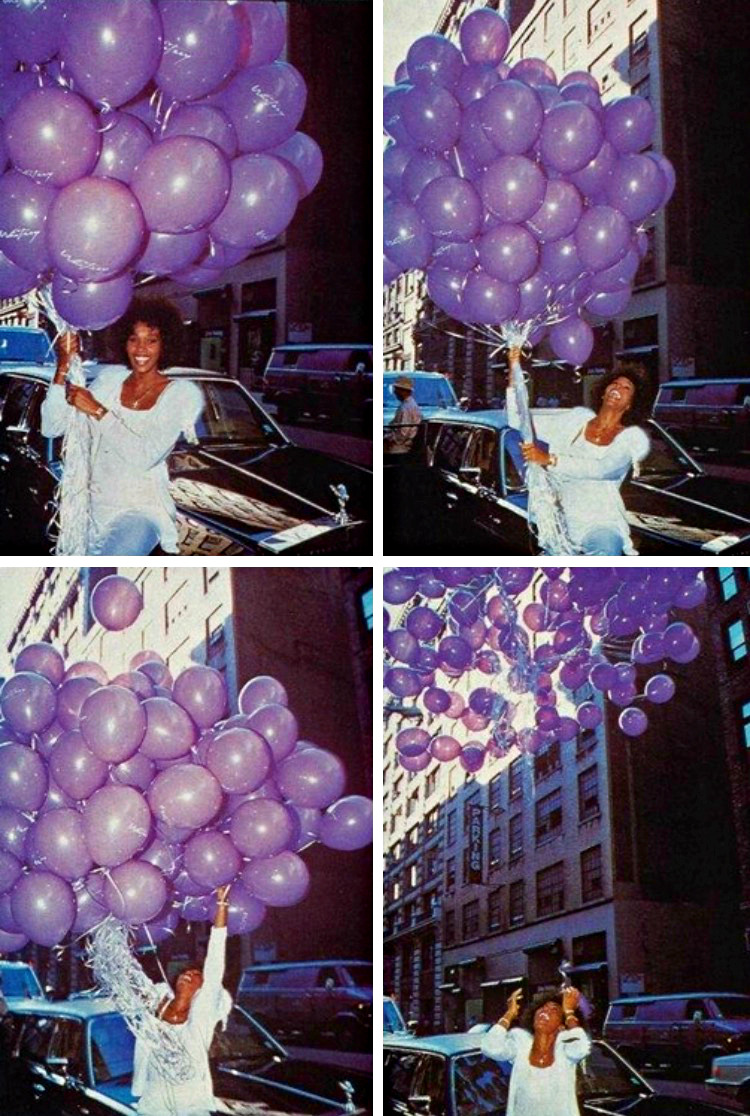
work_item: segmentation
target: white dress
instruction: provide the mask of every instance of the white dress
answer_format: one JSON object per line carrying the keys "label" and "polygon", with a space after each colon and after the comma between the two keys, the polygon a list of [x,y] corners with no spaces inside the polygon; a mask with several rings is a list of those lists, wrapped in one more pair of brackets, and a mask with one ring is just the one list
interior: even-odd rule
{"label": "white dress", "polygon": [[576,1065],[589,1054],[591,1047],[590,1039],[584,1030],[578,1027],[560,1032],[556,1038],[553,1064],[545,1068],[535,1067],[528,1061],[534,1037],[523,1028],[513,1028],[509,1030],[497,1023],[482,1038],[482,1052],[493,1059],[512,1063],[513,1067],[510,1079],[506,1116],[580,1116],[576,1093]]}
{"label": "white dress", "polygon": [[[161,1026],[178,1033],[189,1055],[194,1075],[187,1081],[175,1085],[166,1079],[156,1053],[141,1037],[136,1037],[133,1078],[131,1091],[137,1098],[136,1111],[144,1116],[208,1116],[212,1112],[225,1110],[223,1104],[214,1097],[208,1054],[217,1023],[224,1023],[232,1005],[231,997],[222,984],[225,958],[227,928],[212,928],[203,971],[203,984],[193,998],[186,1023],[172,1024],[160,1021]],[[162,986],[168,996],[172,992],[167,984]]]}
{"label": "white dress", "polygon": [[[125,408],[121,402],[122,385],[131,372],[124,366],[104,370],[91,386],[92,395],[109,411],[102,419],[89,418],[92,432],[91,489],[91,511],[96,537],[102,538],[116,519],[124,514],[136,512],[152,521],[158,533],[161,548],[168,553],[178,553],[175,505],[169,493],[166,459],[182,433],[190,441],[196,441],[194,426],[204,406],[203,394],[196,384],[188,380],[171,380],[152,408],[141,411]],[[65,434],[74,410],[66,401],[64,385],[51,384],[42,407],[42,434],[47,438]]]}
{"label": "white dress", "polygon": [[[627,427],[608,445],[597,445],[585,439],[585,426],[596,414],[588,408],[576,407],[567,411],[546,415],[535,413],[533,419],[537,439],[548,443],[550,453],[556,455],[558,464],[547,469],[549,476],[554,479],[571,541],[578,546],[589,532],[599,529],[612,530],[623,540],[623,554],[633,555],[637,553],[632,545],[625,506],[620,493],[620,485],[631,469],[637,472],[638,465],[649,453],[650,444],[647,434],[638,426]],[[507,398],[508,423],[512,428],[521,429],[513,392],[509,390]]]}

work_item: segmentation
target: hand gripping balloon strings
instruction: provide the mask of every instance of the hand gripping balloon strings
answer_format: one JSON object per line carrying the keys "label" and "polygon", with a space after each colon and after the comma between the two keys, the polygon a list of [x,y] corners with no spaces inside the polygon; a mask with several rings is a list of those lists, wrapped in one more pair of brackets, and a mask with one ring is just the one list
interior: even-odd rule
{"label": "hand gripping balloon strings", "polygon": [[[92,434],[90,421],[86,415],[74,408],[63,440],[61,455],[61,476],[54,497],[55,512],[51,524],[57,527],[56,555],[85,555],[91,553],[94,535],[91,507],[91,468]],[[52,301],[50,287],[38,288],[37,298],[56,331],[55,342],[63,333],[73,329],[61,318]],[[85,375],[80,355],[77,351],[71,357],[67,381],[76,386],[85,386]]]}

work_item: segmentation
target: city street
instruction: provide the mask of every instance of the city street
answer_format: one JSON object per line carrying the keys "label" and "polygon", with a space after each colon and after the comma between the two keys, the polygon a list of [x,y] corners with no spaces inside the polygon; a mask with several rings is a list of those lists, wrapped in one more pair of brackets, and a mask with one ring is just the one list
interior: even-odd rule
{"label": "city street", "polygon": [[[303,419],[297,423],[290,425],[281,425],[282,430],[295,444],[307,449],[320,451],[353,464],[372,468],[373,458],[372,440],[362,435],[351,433],[346,430],[331,428],[330,424],[322,423],[318,426],[312,419]],[[276,408],[274,404],[263,402],[262,392],[252,392],[253,397],[272,417],[276,419]]]}

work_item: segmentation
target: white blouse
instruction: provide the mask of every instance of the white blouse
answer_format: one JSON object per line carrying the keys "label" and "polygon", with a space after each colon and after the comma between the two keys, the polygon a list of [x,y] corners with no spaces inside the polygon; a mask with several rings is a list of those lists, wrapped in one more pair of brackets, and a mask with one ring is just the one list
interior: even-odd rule
{"label": "white blouse", "polygon": [[498,1023],[482,1036],[482,1052],[495,1060],[509,1062],[513,1065],[510,1081],[506,1116],[580,1116],[576,1093],[576,1065],[591,1051],[591,1042],[585,1031],[579,1027],[561,1031],[555,1041],[553,1065],[545,1068],[535,1067],[528,1061],[534,1037],[525,1029],[516,1027],[509,1030]]}
{"label": "white blouse", "polygon": [[[203,394],[197,384],[188,380],[172,380],[150,409],[140,411],[123,407],[121,400],[122,385],[130,374],[128,367],[119,367],[103,370],[91,386],[92,395],[109,411],[102,419],[89,418],[92,434],[92,461],[91,512],[96,536],[103,536],[116,518],[125,512],[135,511],[152,520],[159,533],[161,549],[169,553],[178,553],[175,505],[169,493],[167,458],[182,433],[190,441],[196,441],[194,426],[204,406]],[[64,385],[51,384],[42,407],[42,434],[47,437],[62,436],[66,431],[75,409],[66,402]]]}
{"label": "white blouse", "polygon": [[[548,443],[550,453],[557,456],[557,465],[548,467],[547,473],[555,482],[571,541],[579,545],[587,533],[598,528],[612,529],[623,539],[623,553],[631,555],[636,554],[631,541],[625,506],[620,493],[620,485],[630,470],[636,470],[650,450],[648,435],[638,426],[626,427],[609,445],[596,445],[585,438],[585,426],[596,414],[588,408],[577,407],[566,411],[547,415],[536,413],[533,418],[537,439]],[[513,391],[509,391],[507,397],[508,422],[511,427],[521,429]]]}

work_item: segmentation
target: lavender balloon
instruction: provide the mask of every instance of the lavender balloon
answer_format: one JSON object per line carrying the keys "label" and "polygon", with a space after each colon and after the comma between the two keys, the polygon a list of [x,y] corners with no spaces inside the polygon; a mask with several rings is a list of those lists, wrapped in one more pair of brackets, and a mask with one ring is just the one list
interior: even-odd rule
{"label": "lavender balloon", "polygon": [[26,293],[37,285],[37,274],[19,266],[9,259],[4,253],[0,251],[0,297],[4,298],[13,297]]}
{"label": "lavender balloon", "polygon": [[234,126],[237,136],[240,151],[245,153],[266,151],[288,140],[296,130],[304,111],[307,92],[304,80],[298,71],[287,62],[276,61],[240,72],[231,82],[222,97],[222,105]]}
{"label": "lavender balloon", "polygon": [[[229,894],[228,920],[227,927],[229,935],[240,934],[247,934],[258,927],[263,922],[267,908],[260,898],[251,893],[243,883],[234,883]],[[216,896],[210,899],[209,912],[211,919],[215,918],[216,908]]]}
{"label": "lavender balloon", "polygon": [[[151,828],[152,821],[148,803],[142,794],[133,787],[110,785],[97,790],[86,803],[83,813],[86,841],[90,853],[97,864],[112,867],[122,864],[130,859],[146,844]],[[157,776],[152,788],[162,776]]]}
{"label": "lavender balloon", "polygon": [[234,846],[244,857],[269,857],[291,847],[297,828],[292,809],[272,799],[256,799],[240,804],[232,814],[229,833]]}
{"label": "lavender balloon", "polygon": [[273,758],[271,750],[263,738],[258,733],[248,729],[233,727],[220,732],[209,745],[206,755],[206,766],[216,778],[224,790],[233,793],[244,793],[257,789],[266,779],[270,771]]}
{"label": "lavender balloon", "polygon": [[470,241],[477,235],[481,227],[482,203],[478,193],[472,184],[464,179],[452,175],[437,177],[428,183],[421,192],[416,203],[416,208],[431,235],[444,237],[454,241]]}
{"label": "lavender balloon", "polygon": [[373,806],[371,800],[362,796],[354,795],[342,798],[330,806],[323,815],[320,825],[320,842],[330,848],[351,851],[364,847],[372,842],[373,820]]}
{"label": "lavender balloon", "polygon": [[250,893],[265,904],[274,907],[283,907],[295,905],[306,895],[310,885],[310,875],[305,863],[296,853],[285,851],[272,857],[253,860],[242,871],[241,878]]}
{"label": "lavender balloon", "polygon": [[64,676],[63,682],[76,678],[94,679],[98,685],[103,686],[108,684],[109,678],[106,672],[99,664],[91,661],[80,661],[68,667]]}
{"label": "lavender balloon", "polygon": [[[66,678],[60,687],[57,696],[57,718],[64,731],[78,729],[82,707],[88,696],[100,687],[101,681],[83,675]],[[105,675],[105,685],[107,680]]]}
{"label": "lavender balloon", "polygon": [[163,908],[167,898],[167,886],[164,877],[156,867],[148,862],[131,860],[114,868],[106,880],[104,891],[104,898],[109,909],[116,918],[134,924],[148,921],[156,916]]}
{"label": "lavender balloon", "polygon": [[120,575],[110,575],[97,582],[93,591],[90,604],[93,617],[105,628],[112,631],[122,631],[135,622],[143,607],[143,601],[139,588],[129,579]]}
{"label": "lavender balloon", "polygon": [[92,176],[114,178],[124,183],[129,184],[140,161],[152,145],[152,136],[146,125],[128,112],[120,111],[101,116],[103,130],[99,158],[91,172]]}
{"label": "lavender balloon", "polygon": [[5,51],[14,59],[26,63],[40,63],[52,58],[59,51],[65,10],[63,0],[18,0],[13,4],[4,4],[0,17],[0,33]]}
{"label": "lavender balloon", "polygon": [[503,61],[510,42],[511,31],[507,21],[500,13],[488,8],[480,8],[469,13],[461,23],[460,34],[461,48],[468,63],[484,63],[495,66]]}
{"label": "lavender balloon", "polygon": [[62,940],[73,925],[76,909],[74,894],[69,884],[53,873],[41,870],[32,870],[18,882],[12,893],[11,908],[20,931],[36,944],[49,947],[56,945]]}
{"label": "lavender balloon", "polygon": [[64,186],[89,173],[97,162],[100,146],[100,138],[93,113],[85,100],[76,94],[57,88],[41,88],[28,93],[21,98],[5,120],[5,139],[10,157],[16,169],[33,178],[57,187]]}
{"label": "lavender balloon", "polygon": [[454,88],[458,81],[463,68],[461,53],[453,43],[443,35],[429,34],[419,38],[410,46],[406,60],[408,79],[414,85],[429,86],[434,84],[450,89]]}
{"label": "lavender balloon", "polygon": [[88,746],[95,755],[109,763],[121,763],[134,754],[143,740],[147,725],[146,714],[137,697],[131,690],[121,686],[109,685],[94,692],[86,700],[81,710],[80,730]]}
{"label": "lavender balloon", "polygon": [[22,862],[11,853],[4,849],[0,849],[0,893],[6,893],[11,889],[20,877],[22,873]]}
{"label": "lavender balloon", "polygon": [[239,44],[235,15],[227,4],[207,4],[199,0],[159,0],[158,7],[162,22],[165,46],[155,77],[156,85],[171,99],[177,101],[194,100],[215,89],[232,71],[237,59]]}
{"label": "lavender balloon", "polygon": [[132,757],[118,764],[113,765],[110,771],[110,779],[117,783],[128,786],[132,786],[142,791],[148,791],[156,770],[154,762],[140,752],[136,752]]}
{"label": "lavender balloon", "polygon": [[0,239],[7,257],[20,267],[36,274],[51,268],[52,262],[47,246],[45,235],[45,225],[49,209],[58,192],[54,186],[35,180],[16,170],[10,170],[0,178]]}
{"label": "lavender balloon", "polygon": [[186,842],[184,854],[184,867],[191,877],[198,883],[213,889],[223,884],[229,883],[239,872],[241,865],[240,855],[228,837],[221,833],[209,830],[195,835]]}
{"label": "lavender balloon", "polygon": [[155,74],[162,55],[163,37],[161,20],[157,7],[148,0],[86,0],[86,3],[67,4],[60,56],[76,87],[92,101],[117,107],[140,93]]}
{"label": "lavender balloon", "polygon": [[90,874],[87,878],[74,886],[74,892],[76,907],[76,914],[72,929],[74,934],[86,933],[108,916],[109,912],[104,899],[105,879],[103,875],[95,874]]}
{"label": "lavender balloon", "polygon": [[187,755],[196,740],[197,735],[195,726],[186,711],[175,702],[164,698],[155,697],[146,699],[143,703],[143,710],[146,716],[146,730],[140,746],[141,754],[152,759],[172,759]]}
{"label": "lavender balloon", "polygon": [[130,264],[138,253],[145,231],[143,216],[137,201],[126,185],[114,179],[88,177],[80,179],[61,190],[50,207],[47,225],[47,241],[54,263],[63,274],[73,279],[98,282],[114,276]]}
{"label": "lavender balloon", "polygon": [[275,762],[282,760],[293,751],[299,736],[299,729],[296,717],[286,706],[278,704],[270,704],[262,707],[249,716],[247,723],[248,728],[259,734],[269,747]]}
{"label": "lavender balloon", "polygon": [[86,844],[83,818],[77,810],[69,808],[60,808],[41,815],[37,820],[34,827],[34,842],[44,867],[65,879],[76,880],[88,873],[93,866],[93,861]]}
{"label": "lavender balloon", "polygon": [[211,772],[200,766],[194,764],[178,763],[159,773],[148,790],[148,800],[155,817],[168,826],[173,826],[197,828],[207,823],[217,815],[222,803],[222,790],[217,780]]}
{"label": "lavender balloon", "polygon": [[221,149],[228,159],[234,158],[238,152],[238,142],[234,127],[226,113],[216,106],[197,104],[184,104],[179,106],[171,113],[162,133],[162,140],[179,135],[195,136],[208,140]]}
{"label": "lavender balloon", "polygon": [[225,715],[228,698],[226,684],[220,672],[208,666],[191,666],[182,671],[175,681],[173,688],[173,700],[188,713],[199,728],[210,728]]}
{"label": "lavender balloon", "polygon": [[339,758],[327,750],[318,748],[306,748],[289,756],[277,766],[277,779],[279,788],[287,799],[296,805],[307,807],[325,808],[341,796],[345,782],[345,770]]}
{"label": "lavender balloon", "polygon": [[22,671],[8,678],[0,691],[0,709],[5,720],[12,730],[19,733],[28,734],[42,731],[54,720],[57,706],[54,687],[46,677],[30,671]]}
{"label": "lavender balloon", "polygon": [[222,211],[229,195],[231,178],[228,161],[216,145],[207,140],[191,135],[175,135],[152,146],[139,161],[132,178],[131,187],[142,209],[147,226],[152,232],[181,233],[204,228]]}
{"label": "lavender balloon", "polygon": [[244,154],[231,162],[231,187],[224,207],[210,224],[210,235],[216,240],[227,245],[249,249],[270,242],[283,232],[293,218],[299,199],[294,173],[285,161],[270,154]]}
{"label": "lavender balloon", "polygon": [[234,7],[241,29],[241,52],[239,60],[243,67],[256,67],[276,60],[283,50],[286,33],[286,26],[284,18],[277,4],[259,0],[241,0]]}
{"label": "lavender balloon", "polygon": [[0,953],[10,953],[19,951],[27,945],[29,939],[25,934],[10,932],[0,929]]}

